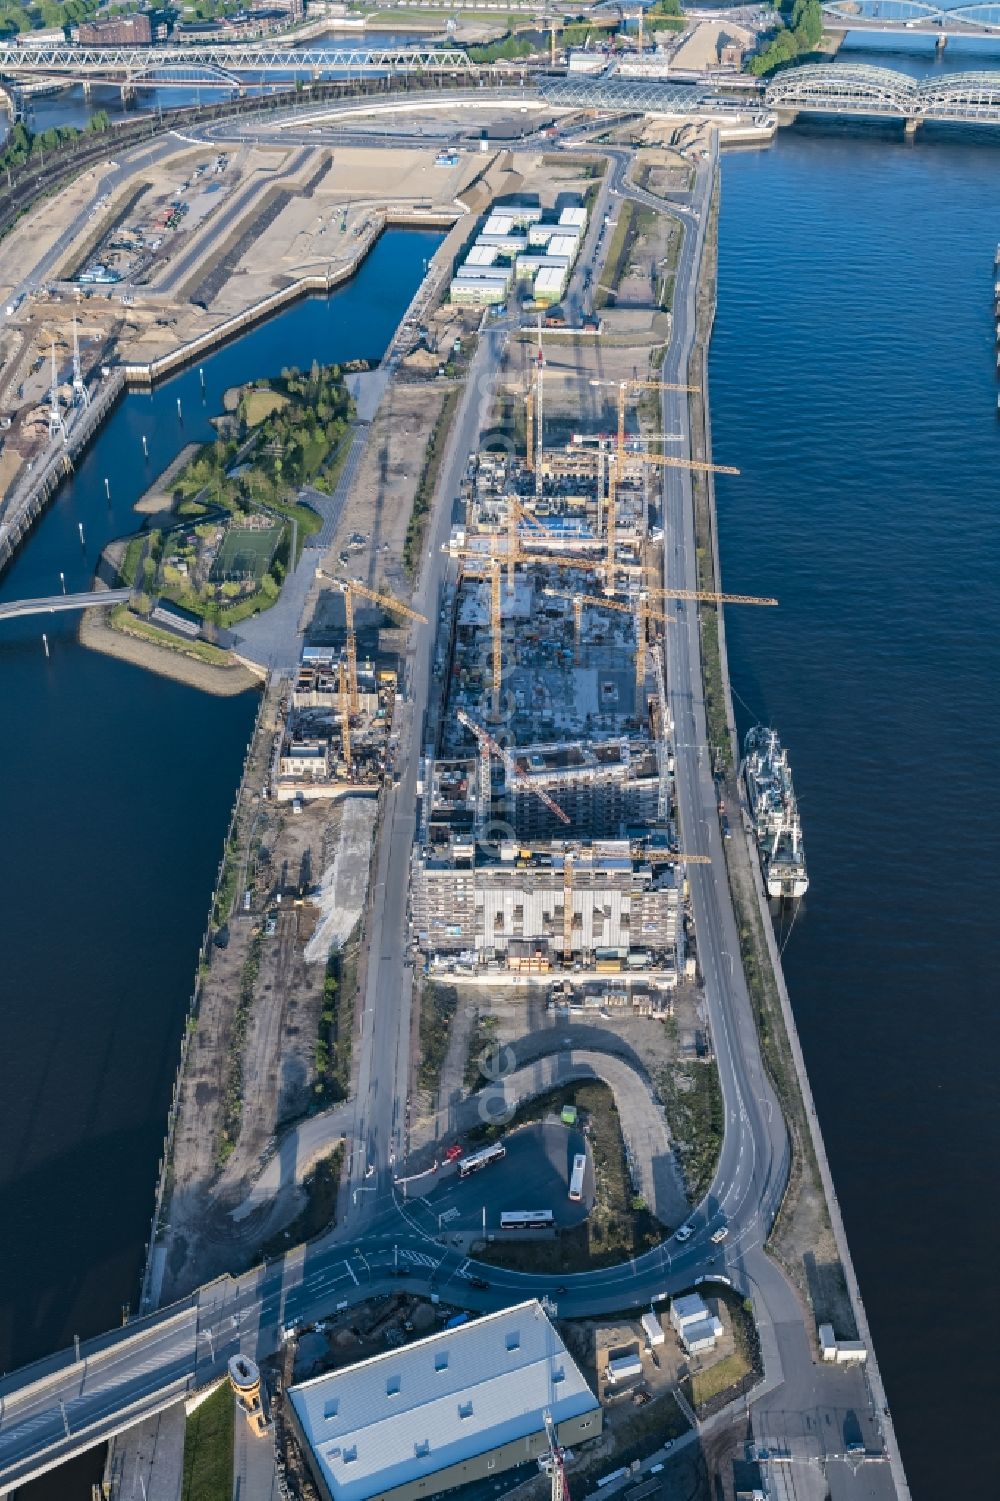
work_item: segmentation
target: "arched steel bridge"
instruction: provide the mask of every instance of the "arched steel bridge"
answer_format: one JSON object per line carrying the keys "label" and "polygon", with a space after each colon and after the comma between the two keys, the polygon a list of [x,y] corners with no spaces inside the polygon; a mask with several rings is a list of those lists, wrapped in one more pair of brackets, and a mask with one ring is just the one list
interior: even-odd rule
{"label": "arched steel bridge", "polygon": [[910,121],[928,120],[1000,124],[1000,71],[949,74],[921,81],[891,69],[857,64],[820,64],[788,69],[774,77],[765,89],[766,104],[773,109],[797,109],[815,112],[900,118]]}
{"label": "arched steel bridge", "polygon": [[124,47],[91,48],[67,45],[32,48],[0,46],[0,76],[67,76],[83,80],[112,77],[134,83],[165,81],[194,81],[237,88],[249,80],[269,76],[307,76],[315,79],[330,75],[387,74],[450,74],[476,71],[464,50],[455,48],[329,49],[309,48],[294,49],[255,45]]}
{"label": "arched steel bridge", "polygon": [[1000,35],[1000,3],[981,3],[964,5],[951,9],[929,3],[925,0],[826,0],[822,5],[823,19],[839,28],[887,32],[925,32],[936,36],[951,37],[986,35]]}

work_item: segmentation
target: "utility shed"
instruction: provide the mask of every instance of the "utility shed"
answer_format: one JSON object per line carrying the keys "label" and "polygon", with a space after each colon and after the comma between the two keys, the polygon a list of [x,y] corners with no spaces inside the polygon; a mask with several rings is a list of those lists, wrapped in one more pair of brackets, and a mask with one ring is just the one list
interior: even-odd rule
{"label": "utility shed", "polygon": [[665,1344],[665,1335],[659,1318],[653,1311],[647,1311],[642,1317],[641,1324],[650,1348]]}
{"label": "utility shed", "polygon": [[641,1358],[638,1353],[634,1353],[613,1358],[608,1360],[606,1370],[606,1378],[609,1384],[613,1385],[642,1375],[642,1365]]}
{"label": "utility shed", "polygon": [[549,1410],[563,1448],[601,1434],[602,1409],[537,1301],[533,1300],[289,1388],[289,1416],[321,1495],[328,1501],[413,1501],[508,1469],[548,1452],[543,1413]]}

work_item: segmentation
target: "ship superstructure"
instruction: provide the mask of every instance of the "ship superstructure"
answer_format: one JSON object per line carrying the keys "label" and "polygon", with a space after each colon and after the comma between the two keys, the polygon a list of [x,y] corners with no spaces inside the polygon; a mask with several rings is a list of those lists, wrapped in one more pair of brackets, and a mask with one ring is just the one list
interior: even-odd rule
{"label": "ship superstructure", "polygon": [[773,898],[798,898],[804,895],[809,887],[798,808],[787,757],[776,731],[758,724],[746,735],[743,771],[749,808],[768,893]]}

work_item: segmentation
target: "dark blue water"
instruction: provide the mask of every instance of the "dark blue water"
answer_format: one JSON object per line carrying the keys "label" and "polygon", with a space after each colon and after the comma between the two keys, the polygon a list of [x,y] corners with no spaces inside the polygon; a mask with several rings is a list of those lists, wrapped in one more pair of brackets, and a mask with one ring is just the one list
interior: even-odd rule
{"label": "dark blue water", "polygon": [[785,954],[786,972],[845,1222],[915,1498],[981,1494],[996,1391],[991,1332],[1000,1327],[1000,1300],[993,1262],[1000,1225],[995,1189],[1000,1140],[996,1083],[1000,1067],[995,904],[1000,858],[992,792],[1000,733],[1000,510],[993,258],[1000,231],[998,147],[925,131],[915,145],[818,128],[782,133],[771,151],[730,156],[723,164],[718,316],[710,360],[716,456],[744,470],[718,487],[723,571],[728,588],[779,595],[781,610],[727,613],[731,671],[744,727],[750,715],[774,723],[788,746],[803,816],[812,887]]}
{"label": "dark blue water", "polygon": [[[0,985],[0,1369],[8,1369],[116,1323],[137,1294],[164,1126],[201,933],[258,695],[216,699],[78,647],[71,617],[5,622],[0,630],[0,786],[3,790],[3,856],[0,873],[3,950]],[[87,586],[104,543],[139,526],[131,505],[185,442],[213,435],[208,422],[228,385],[289,366],[381,355],[440,236],[395,230],[381,239],[353,282],[327,299],[306,300],[203,362],[204,394],[197,369],[186,371],[151,395],[130,395],[116,411],[3,580],[0,598],[56,593],[63,570],[69,591]],[[62,1499],[75,1493],[62,1470],[41,1488]],[[45,629],[53,654],[46,661],[39,638]]]}

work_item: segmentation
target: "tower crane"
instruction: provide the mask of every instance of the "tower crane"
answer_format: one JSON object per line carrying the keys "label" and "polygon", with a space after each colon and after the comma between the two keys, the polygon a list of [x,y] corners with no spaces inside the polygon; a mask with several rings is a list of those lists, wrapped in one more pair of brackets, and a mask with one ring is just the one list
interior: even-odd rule
{"label": "tower crane", "polygon": [[[563,857],[563,951],[564,962],[569,965],[572,961],[573,897],[573,854],[567,849]],[[553,1455],[553,1473],[554,1473],[556,1461]],[[555,1496],[555,1488],[553,1484],[553,1496]],[[550,1448],[553,1441],[550,1435]]]}
{"label": "tower crane", "polygon": [[571,1501],[565,1475],[563,1453],[556,1436],[554,1424],[550,1410],[546,1409],[542,1415],[549,1447],[550,1463],[550,1478],[551,1484],[550,1501]]}
{"label": "tower crane", "polygon": [[525,787],[536,795],[543,804],[565,825],[570,825],[571,819],[556,801],[541,788],[534,785],[529,777],[519,771],[513,756],[483,727],[479,725],[462,709],[458,709],[455,716],[463,726],[473,734],[482,749],[497,756],[505,765],[511,784]]}
{"label": "tower crane", "polygon": [[[607,596],[565,593],[557,590],[547,588],[542,591],[546,596],[566,599],[572,601],[574,613],[574,635],[577,659],[579,664],[582,636],[582,613],[584,605],[609,609],[634,616],[636,623],[636,689],[637,697],[641,694],[645,673],[645,647],[648,616],[648,603],[645,591],[641,591],[635,601],[628,602]],[[674,616],[664,616],[668,620],[674,620]]]}
{"label": "tower crane", "polygon": [[345,662],[342,657],[339,666],[339,692],[341,703],[341,718],[342,752],[344,761],[349,773],[351,766],[350,713],[349,694]]}
{"label": "tower crane", "polygon": [[[608,549],[608,568],[613,569],[615,560],[617,521],[616,498],[617,486],[624,476],[625,454],[625,413],[626,399],[629,393],[650,389],[695,392],[697,387],[635,378],[617,382],[595,379],[590,382],[594,387],[612,386],[618,389],[618,415],[616,451],[614,460],[609,466],[606,534]],[[688,471],[739,474],[738,468],[716,464],[703,460],[685,459],[669,455],[640,452],[635,457],[640,464],[683,469]]]}
{"label": "tower crane", "polygon": [[506,500],[508,519],[507,554],[508,588],[513,589],[515,567],[521,550],[518,532],[518,522],[522,520],[541,534],[541,540],[559,541],[556,534],[543,525],[535,516],[524,508],[513,494],[508,494]]}
{"label": "tower crane", "polygon": [[317,577],[326,578],[342,591],[345,598],[346,648],[349,700],[349,710],[356,713],[360,705],[357,672],[357,644],[354,617],[354,601],[356,595],[379,605],[387,610],[415,623],[428,624],[428,618],[393,597],[372,589],[356,580],[346,580],[327,573],[321,568],[316,568]]}
{"label": "tower crane", "polygon": [[[465,549],[446,548],[450,555],[462,562],[463,570],[467,564],[477,565],[490,579],[490,619],[492,666],[492,715],[499,718],[499,703],[502,679],[502,658],[501,559],[492,551],[493,539],[491,537],[491,551],[487,553]],[[512,555],[513,564],[540,565],[581,570],[592,574],[601,566],[599,562],[579,557],[557,556],[550,554],[534,554],[525,551],[517,538],[517,546]],[[623,571],[641,573],[640,569],[623,564]],[[508,568],[512,565],[508,553]]]}

